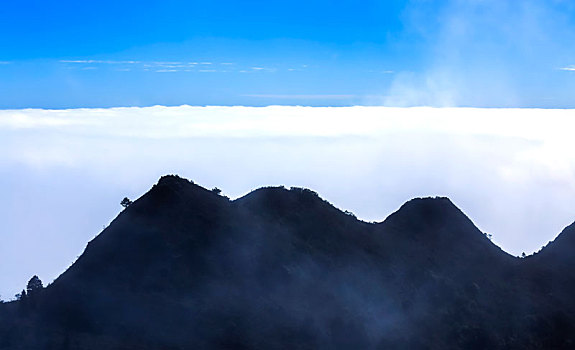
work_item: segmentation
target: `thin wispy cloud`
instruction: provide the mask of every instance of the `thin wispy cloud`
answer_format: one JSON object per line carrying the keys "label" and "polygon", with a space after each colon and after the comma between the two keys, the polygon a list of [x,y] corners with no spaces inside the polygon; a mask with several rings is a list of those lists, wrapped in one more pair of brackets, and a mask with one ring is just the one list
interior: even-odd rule
{"label": "thin wispy cloud", "polygon": [[307,70],[308,66],[307,65],[303,65],[298,67],[293,67],[286,69],[291,72],[296,71],[303,71]]}
{"label": "thin wispy cloud", "polygon": [[564,67],[558,69],[565,71],[575,71],[575,66],[567,66],[569,67]]}
{"label": "thin wispy cloud", "polygon": [[367,70],[366,72],[374,73],[385,74],[392,74],[396,72],[392,70]]}
{"label": "thin wispy cloud", "polygon": [[[60,63],[68,65],[68,68],[73,69],[87,70],[92,69],[99,69],[98,65],[105,66],[129,66],[122,68],[116,68],[115,71],[132,71],[139,69],[144,72],[167,73],[185,72],[190,73],[196,72],[201,73],[231,72],[244,73],[248,71],[276,72],[279,69],[275,68],[254,66],[240,66],[236,63],[232,62],[224,62],[218,63],[206,61],[197,62],[197,61],[186,62],[180,61],[151,61],[129,60],[59,60]],[[200,68],[217,65],[225,66],[227,70],[210,69]]]}
{"label": "thin wispy cloud", "polygon": [[137,61],[123,61],[103,60],[61,60],[58,62],[65,63],[88,64],[109,64],[113,65],[118,64],[139,64],[143,62]]}
{"label": "thin wispy cloud", "polygon": [[160,61],[152,61],[151,64],[156,65],[180,65],[184,64],[183,62],[173,61],[164,62]]}
{"label": "thin wispy cloud", "polygon": [[[404,33],[406,38],[417,38],[422,42],[418,46],[425,58],[416,65],[397,70],[393,81],[381,103],[390,106],[489,106],[493,107],[528,106],[535,101],[545,106],[545,94],[556,88],[556,78],[547,67],[558,64],[552,57],[573,57],[573,46],[564,44],[575,40],[575,32],[567,6],[568,2],[527,0],[519,2],[493,0],[475,1],[450,0],[439,3],[411,1],[403,16],[405,28],[410,29]],[[556,90],[555,97],[567,101],[571,100],[566,92],[569,88]],[[526,86],[532,86],[535,80],[543,90],[535,92]],[[564,66],[561,70],[572,71],[573,66]],[[433,16],[428,14],[433,9]]]}
{"label": "thin wispy cloud", "polygon": [[352,99],[361,97],[362,96],[347,94],[245,94],[241,96],[268,99],[293,100],[312,100],[316,99],[327,100],[341,100]]}
{"label": "thin wispy cloud", "polygon": [[265,67],[255,66],[250,68],[252,72],[262,72],[273,73],[278,71],[278,69],[277,68],[269,67]]}

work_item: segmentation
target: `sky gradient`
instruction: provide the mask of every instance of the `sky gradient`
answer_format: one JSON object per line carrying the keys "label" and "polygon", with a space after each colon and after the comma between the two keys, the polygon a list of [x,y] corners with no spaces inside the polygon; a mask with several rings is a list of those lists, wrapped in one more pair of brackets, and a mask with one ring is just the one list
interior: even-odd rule
{"label": "sky gradient", "polygon": [[395,1],[300,1],[280,2],[258,1],[115,1],[105,0],[95,3],[33,0],[24,2],[7,2],[0,10],[0,108],[64,108],[167,105],[286,105],[341,106],[357,105],[515,107],[571,108],[575,106],[575,5],[570,1],[505,0]]}

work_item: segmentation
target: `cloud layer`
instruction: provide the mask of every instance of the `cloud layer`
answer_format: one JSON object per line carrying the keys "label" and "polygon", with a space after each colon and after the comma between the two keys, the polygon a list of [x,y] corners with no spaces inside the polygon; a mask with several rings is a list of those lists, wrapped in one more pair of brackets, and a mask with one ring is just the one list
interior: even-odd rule
{"label": "cloud layer", "polygon": [[46,281],[53,279],[80,255],[87,241],[101,230],[120,210],[119,201],[125,196],[135,198],[141,195],[163,174],[177,173],[207,187],[217,186],[233,199],[265,184],[311,187],[338,207],[352,211],[365,221],[382,220],[404,202],[416,196],[449,196],[482,230],[493,234],[495,242],[512,254],[536,251],[575,219],[575,156],[572,151],[575,147],[571,132],[575,127],[575,110],[351,107],[343,108],[279,107],[155,107],[145,108],[81,109],[63,110],[0,110],[0,189],[4,195],[0,205],[0,241],[0,294],[6,299],[19,290],[30,276],[37,273]]}

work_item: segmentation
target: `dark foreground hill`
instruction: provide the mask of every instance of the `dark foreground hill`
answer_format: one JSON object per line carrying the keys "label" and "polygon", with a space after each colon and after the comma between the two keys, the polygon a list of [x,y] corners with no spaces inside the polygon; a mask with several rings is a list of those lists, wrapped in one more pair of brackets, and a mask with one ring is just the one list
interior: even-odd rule
{"label": "dark foreground hill", "polygon": [[90,242],[81,257],[49,287],[21,301],[0,305],[0,349],[450,349],[575,349],[575,227],[571,226],[539,254],[523,259],[512,257],[497,247],[447,198],[412,199],[381,223],[368,224],[340,211],[307,189],[261,188],[234,202],[176,176],[165,176],[150,191],[127,208],[100,235]]}

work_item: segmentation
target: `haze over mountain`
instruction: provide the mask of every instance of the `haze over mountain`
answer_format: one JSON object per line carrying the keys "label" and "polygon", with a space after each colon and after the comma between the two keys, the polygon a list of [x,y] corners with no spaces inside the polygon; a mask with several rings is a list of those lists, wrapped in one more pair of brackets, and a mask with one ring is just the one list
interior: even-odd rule
{"label": "haze over mountain", "polygon": [[572,296],[575,291],[574,226],[567,227],[553,243],[539,253],[521,260],[497,248],[448,198],[412,199],[381,223],[366,223],[336,208],[309,189],[276,187],[262,188],[234,201],[176,176],[165,176],[148,192],[123,211],[100,235],[90,242],[81,257],[50,286],[19,301],[0,305],[0,348],[5,349],[266,349],[283,348],[306,349],[372,349],[415,348],[446,349],[573,348],[575,339],[575,305]]}

